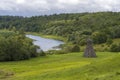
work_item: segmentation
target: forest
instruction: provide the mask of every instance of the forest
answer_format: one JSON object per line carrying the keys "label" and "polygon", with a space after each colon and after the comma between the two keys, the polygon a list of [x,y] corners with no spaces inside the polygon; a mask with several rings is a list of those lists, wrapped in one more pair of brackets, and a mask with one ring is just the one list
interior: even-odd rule
{"label": "forest", "polygon": [[[120,38],[120,13],[118,12],[98,12],[96,13],[82,13],[60,14],[47,15],[41,16],[26,17],[14,16],[0,16],[0,29],[6,29],[11,30],[14,28],[17,30],[22,29],[27,32],[35,32],[46,35],[51,35],[60,36],[67,39],[65,40],[68,42],[70,42],[75,45],[84,46],[86,43],[86,38],[90,37],[91,38],[93,39],[95,45],[96,44],[104,44],[108,46],[101,51],[116,51],[116,52],[120,51],[118,48],[120,47],[120,45],[112,43],[115,42],[112,40]],[[105,46],[104,45],[100,45],[103,46]],[[100,51],[99,49],[98,51]]]}

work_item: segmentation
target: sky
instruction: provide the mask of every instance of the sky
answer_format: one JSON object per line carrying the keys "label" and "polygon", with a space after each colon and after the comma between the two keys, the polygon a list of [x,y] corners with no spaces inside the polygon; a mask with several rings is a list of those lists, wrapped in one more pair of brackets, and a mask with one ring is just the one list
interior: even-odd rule
{"label": "sky", "polygon": [[0,0],[0,15],[5,15],[22,16],[30,16],[45,15],[64,13],[74,13],[91,12],[95,12],[108,11],[119,12],[120,10],[120,0]]}

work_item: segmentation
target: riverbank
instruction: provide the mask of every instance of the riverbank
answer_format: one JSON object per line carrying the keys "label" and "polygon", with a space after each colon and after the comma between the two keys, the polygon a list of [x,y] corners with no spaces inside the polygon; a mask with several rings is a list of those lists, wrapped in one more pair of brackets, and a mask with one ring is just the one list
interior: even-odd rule
{"label": "riverbank", "polygon": [[62,41],[67,42],[67,38],[64,38],[60,36],[52,35],[45,35],[41,33],[31,32],[26,32],[26,34],[30,34],[38,36],[45,38],[53,39]]}

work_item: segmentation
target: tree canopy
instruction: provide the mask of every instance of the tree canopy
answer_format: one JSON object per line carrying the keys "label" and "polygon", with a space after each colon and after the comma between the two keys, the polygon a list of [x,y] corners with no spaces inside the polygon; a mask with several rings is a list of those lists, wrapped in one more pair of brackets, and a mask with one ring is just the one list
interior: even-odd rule
{"label": "tree canopy", "polygon": [[14,27],[18,30],[22,28],[23,29],[26,31],[31,32],[39,32],[45,34],[55,35],[59,36],[66,37],[69,42],[70,40],[73,44],[84,45],[85,43],[85,38],[88,36],[90,36],[93,40],[95,44],[99,44],[107,42],[108,38],[112,39],[116,38],[120,38],[120,21],[119,23],[120,17],[120,13],[118,12],[99,12],[95,13],[82,13],[60,14],[49,15],[39,16],[28,17],[10,16],[0,16],[0,29],[6,29],[6,28],[10,30]]}

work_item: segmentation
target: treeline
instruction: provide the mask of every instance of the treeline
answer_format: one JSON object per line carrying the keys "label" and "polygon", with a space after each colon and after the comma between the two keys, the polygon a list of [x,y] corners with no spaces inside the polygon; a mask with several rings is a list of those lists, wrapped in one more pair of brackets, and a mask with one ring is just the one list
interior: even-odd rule
{"label": "treeline", "polygon": [[15,61],[29,59],[33,57],[37,57],[38,55],[38,53],[36,51],[37,48],[34,44],[33,46],[32,40],[29,39],[25,37],[26,36],[20,33],[21,32],[6,31],[0,31],[0,61]]}
{"label": "treeline", "polygon": [[98,12],[96,13],[86,13],[68,14],[60,14],[48,15],[42,16],[26,17],[19,17],[5,16],[1,16],[0,19],[0,29],[6,28],[10,30],[14,27],[18,30],[18,29],[22,28],[26,31],[33,32],[39,32],[45,34],[55,35],[65,37],[67,38],[67,41],[69,41],[73,43],[73,44],[84,45],[87,37],[91,37],[93,40],[95,44],[108,43],[112,42],[111,40],[115,38],[120,38],[120,13],[118,12]]}

